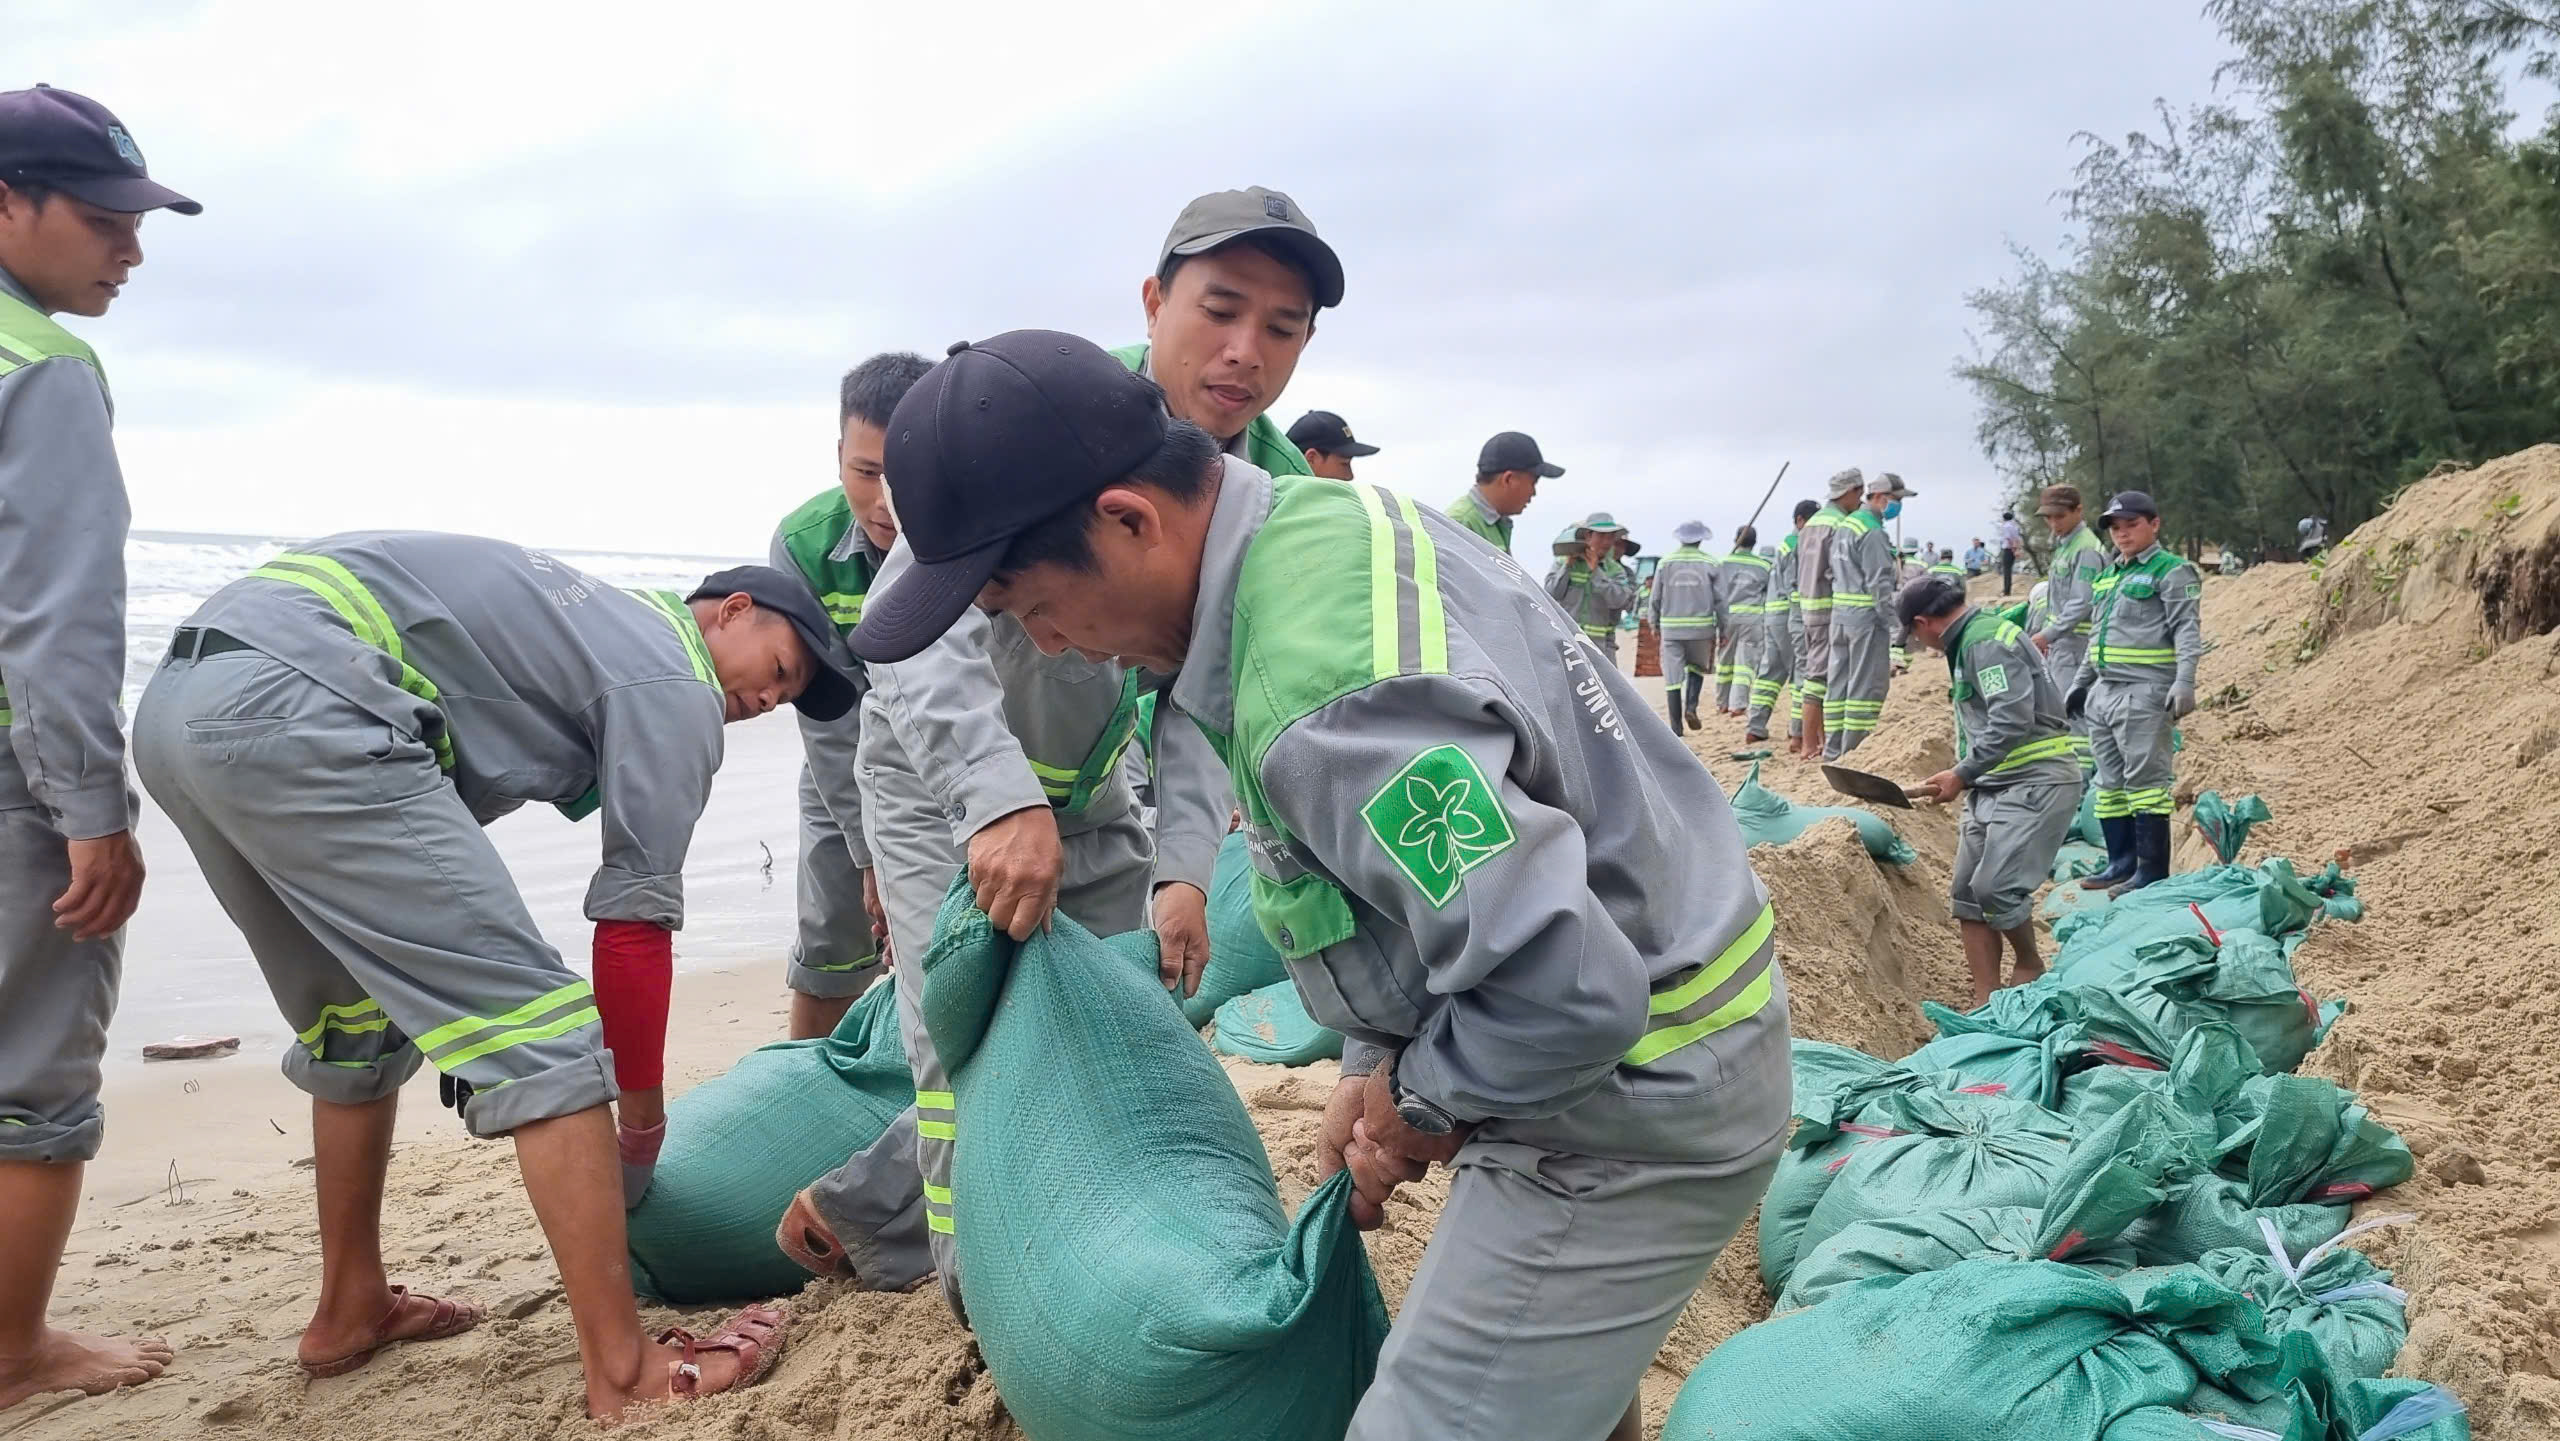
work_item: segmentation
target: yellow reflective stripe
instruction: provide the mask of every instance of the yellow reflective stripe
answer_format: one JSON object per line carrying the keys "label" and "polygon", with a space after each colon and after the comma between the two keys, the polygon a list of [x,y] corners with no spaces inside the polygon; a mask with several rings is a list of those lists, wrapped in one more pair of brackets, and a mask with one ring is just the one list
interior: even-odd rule
{"label": "yellow reflective stripe", "polygon": [[547,1024],[501,1032],[462,1050],[433,1060],[438,1070],[448,1072],[482,1056],[520,1044],[553,1038],[588,1024],[600,1022],[599,1012],[591,1005]]}
{"label": "yellow reflective stripe", "polygon": [[439,1027],[416,1039],[415,1044],[421,1052],[431,1052],[451,1042],[482,1030],[520,1025],[536,1016],[573,1001],[592,995],[592,986],[586,980],[574,980],[501,1016],[494,1018],[465,1017]]}
{"label": "yellow reflective stripe", "polygon": [[1874,597],[1867,593],[1835,591],[1831,599],[1836,603],[1844,602],[1848,603],[1873,604]]}
{"label": "yellow reflective stripe", "polygon": [[2021,745],[1986,774],[1997,774],[2044,759],[2067,756],[2074,752],[2076,738],[2068,733]]}
{"label": "yellow reflective stripe", "polygon": [[2096,648],[2094,659],[2096,664],[2156,665],[2176,663],[2177,654],[2174,648],[2137,648],[2101,645]]}
{"label": "yellow reflective stripe", "polygon": [[956,1099],[954,1093],[943,1091],[918,1091],[915,1096],[916,1104],[922,1109],[956,1110]]}
{"label": "yellow reflective stripe", "polygon": [[929,1202],[947,1206],[953,1203],[952,1191],[945,1187],[941,1187],[927,1181],[922,1183],[923,1194]]}
{"label": "yellow reflective stripe", "polygon": [[312,554],[285,552],[268,562],[270,566],[294,566],[318,573],[343,589],[348,598],[361,608],[373,628],[367,638],[397,660],[404,659],[398,631],[373,595],[343,564],[332,558]]}
{"label": "yellow reflective stripe", "polygon": [[1035,773],[1045,780],[1061,780],[1071,783],[1078,774],[1077,770],[1054,766],[1026,757],[1027,762]]}
{"label": "yellow reflective stripe", "polygon": [[1582,628],[1586,635],[1596,638],[1613,636],[1618,628],[1614,626],[1585,623]]}
{"label": "yellow reflective stripe", "polygon": [[1757,1014],[1771,999],[1775,974],[1774,965],[1726,1004],[1699,1020],[1646,1035],[1627,1055],[1628,1063],[1642,1065]]}
{"label": "yellow reflective stripe", "polygon": [[716,672],[712,664],[705,640],[687,605],[670,592],[636,591],[636,595],[660,614],[673,630],[697,678],[715,689],[719,688]]}
{"label": "yellow reflective stripe", "polygon": [[[400,668],[400,688],[434,706],[440,703],[440,693],[434,683],[404,660],[397,631],[369,591],[344,566],[329,558],[286,552],[252,573],[252,577],[293,583],[321,597],[344,619],[359,639],[387,653]],[[457,763],[449,726],[431,742],[441,770],[452,771]]]}
{"label": "yellow reflective stripe", "polygon": [[1698,625],[1711,626],[1715,624],[1716,617],[1709,615],[1703,616],[1664,616],[1657,623],[1663,626]]}
{"label": "yellow reflective stripe", "polygon": [[1397,585],[1393,535],[1385,509],[1374,488],[1364,485],[1354,485],[1354,491],[1368,518],[1370,547],[1370,591],[1373,677],[1382,680],[1396,676],[1400,672]]}
{"label": "yellow reflective stripe", "polygon": [[832,592],[823,594],[819,598],[831,621],[840,626],[851,626],[859,624],[866,596],[862,594]]}
{"label": "yellow reflective stripe", "polygon": [[929,1229],[936,1233],[948,1235],[956,1234],[952,1219],[937,1212],[928,1210],[926,1218]]}
{"label": "yellow reflective stripe", "polygon": [[369,997],[360,1002],[344,1005],[323,1005],[315,1022],[307,1029],[296,1034],[305,1046],[316,1046],[325,1030],[353,1033],[381,1030],[387,1025],[387,1019],[376,1001]]}
{"label": "yellow reflective stripe", "polygon": [[1446,674],[1448,669],[1447,635],[1444,608],[1437,577],[1436,548],[1424,529],[1417,505],[1407,496],[1399,494],[1394,497],[1412,538],[1419,635],[1420,674]]}
{"label": "yellow reflective stripe", "polygon": [[917,1134],[922,1138],[950,1141],[956,1141],[956,1131],[953,1123],[920,1120],[916,1124]]}
{"label": "yellow reflective stripe", "polygon": [[1738,973],[1753,957],[1774,929],[1774,909],[1766,904],[1749,928],[1691,980],[1672,990],[1652,996],[1648,1005],[1649,1013],[1655,1015],[1673,1014],[1697,1002]]}

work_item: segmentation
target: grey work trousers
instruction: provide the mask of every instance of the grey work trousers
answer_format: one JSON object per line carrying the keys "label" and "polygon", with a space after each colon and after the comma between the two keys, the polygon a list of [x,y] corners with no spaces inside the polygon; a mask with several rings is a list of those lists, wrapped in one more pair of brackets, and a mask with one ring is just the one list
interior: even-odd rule
{"label": "grey work trousers", "polygon": [[1345,1441],[1602,1441],[1635,1401],[1641,1380],[1715,1259],[1758,1205],[1776,1165],[1774,1157],[1737,1172],[1728,1166],[1628,1161],[1559,1153],[1516,1142],[1474,1142],[1460,1152],[1449,1197],[1379,1358],[1375,1380],[1356,1411]]}
{"label": "grey work trousers", "polygon": [[[103,1137],[102,1060],[120,983],[123,933],[83,943],[56,925],[52,907],[71,883],[68,845],[41,807],[23,804],[0,811],[0,1162],[76,1163],[96,1157]],[[0,754],[0,766],[15,767],[15,760]],[[0,751],[7,745],[6,731],[0,731]]]}
{"label": "grey work trousers", "polygon": [[[1752,689],[1745,729],[1747,737],[1764,738],[1769,734],[1773,712],[1781,692],[1786,690],[1797,673],[1795,667],[1802,640],[1783,611],[1764,617],[1757,673]],[[1800,722],[1791,729],[1800,730]]]}
{"label": "grey work trousers", "polygon": [[1835,612],[1832,623],[1832,654],[1825,695],[1826,759],[1835,761],[1862,743],[1878,726],[1890,683],[1890,655],[1892,636],[1882,617],[1869,608],[1859,607]]}
{"label": "grey work trousers", "polygon": [[2082,785],[2077,779],[2065,782],[2025,782],[1989,789],[1968,790],[1959,825],[1959,848],[1952,875],[1951,912],[1958,919],[1985,923],[1995,930],[2010,931],[2031,919],[2033,895],[2047,880],[2077,812]]}
{"label": "grey work trousers", "polygon": [[2101,819],[2154,814],[2166,817],[2174,812],[2174,715],[2168,706],[2170,680],[2165,674],[2161,680],[2105,678],[2097,683],[2085,704],[2095,762],[2096,814]]}
{"label": "grey work trousers", "polygon": [[[939,1273],[946,1299],[964,1319],[952,1249],[957,1220],[950,1173],[958,1122],[951,1083],[921,1021],[922,965],[941,905],[968,855],[955,837],[944,806],[910,760],[916,742],[893,707],[867,699],[860,752],[865,824],[890,933],[901,1029],[917,1088],[917,1109],[881,1140],[814,1183],[810,1198],[866,1285],[890,1289],[931,1270]],[[1147,925],[1154,856],[1152,840],[1132,810],[1085,829],[1075,818],[1061,816],[1064,866],[1057,908],[1097,935],[1113,935]],[[929,1258],[916,1255],[912,1235],[898,1224],[922,1195]]]}
{"label": "grey work trousers", "polygon": [[786,972],[786,984],[791,991],[818,998],[857,998],[883,973],[864,900],[861,873],[841,828],[827,806],[810,770],[804,763],[799,786],[799,856],[797,870],[797,934]]}
{"label": "grey work trousers", "polygon": [[[2048,673],[2060,693],[2067,694],[2074,684],[2090,643],[2089,635],[2067,633],[2056,638],[2047,654]],[[2085,708],[2080,716],[2067,719],[2066,724],[2077,740],[2076,749],[2079,761],[2085,771],[2093,766],[2090,737],[2090,721]]]}
{"label": "grey work trousers", "polygon": [[475,1088],[463,1114],[470,1133],[484,1138],[607,1103],[619,1094],[591,989],[542,937],[497,852],[426,744],[276,659],[246,650],[164,662],[134,712],[134,760],[145,785],[193,851],[205,880],[246,940],[296,1041],[284,1048],[282,1071],[296,1086],[323,1101],[357,1106],[396,1092],[426,1060]]}

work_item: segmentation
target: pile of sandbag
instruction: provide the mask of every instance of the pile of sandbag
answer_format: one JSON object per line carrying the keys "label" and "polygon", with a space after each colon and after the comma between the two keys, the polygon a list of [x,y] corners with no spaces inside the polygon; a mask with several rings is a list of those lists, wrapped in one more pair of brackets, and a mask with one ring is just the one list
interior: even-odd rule
{"label": "pile of sandbag", "polygon": [[2292,1073],[2338,1015],[2301,992],[2289,956],[2311,925],[2362,913],[2337,868],[2307,883],[2278,861],[2184,875],[2068,922],[2052,973],[1969,1014],[1930,1007],[1941,1036],[1898,1063],[1810,1040],[1795,1043],[1796,1127],[1762,1205],[1758,1227],[1762,1279],[1775,1300],[1773,1318],[1732,1338],[1693,1371],[1663,1433],[1664,1441],[1895,1441],[1964,1436],[2070,1441],[2377,1441],[2468,1437],[2459,1401],[2426,1383],[2380,1380],[2406,1339],[2405,1294],[2347,1239],[2400,1215],[2349,1226],[2352,1204],[2413,1175],[2409,1149],[2345,1088]]}

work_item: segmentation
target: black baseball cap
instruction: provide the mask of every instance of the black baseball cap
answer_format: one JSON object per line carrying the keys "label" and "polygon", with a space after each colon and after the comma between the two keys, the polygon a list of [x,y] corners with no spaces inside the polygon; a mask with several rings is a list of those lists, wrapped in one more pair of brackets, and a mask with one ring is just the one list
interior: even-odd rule
{"label": "black baseball cap", "polygon": [[2126,491],[2115,494],[2101,516],[2102,523],[2111,523],[2119,517],[2134,516],[2157,519],[2160,513],[2153,499],[2146,493],[2138,491]]}
{"label": "black baseball cap", "polygon": [[1380,447],[1356,441],[1344,419],[1334,412],[1315,410],[1307,413],[1289,427],[1286,433],[1291,445],[1300,450],[1353,458],[1379,454]]}
{"label": "black baseball cap", "polygon": [[1022,330],[952,347],[947,358],[915,384],[892,412],[883,462],[913,565],[867,597],[863,618],[848,641],[855,656],[889,664],[912,657],[945,633],[989,582],[1013,539],[1121,480],[1162,446],[1172,423],[1159,388],[1089,341],[1056,331]]}
{"label": "black baseball cap", "polygon": [[1477,470],[1480,475],[1514,470],[1531,472],[1542,478],[1557,478],[1565,473],[1564,468],[1546,462],[1535,439],[1523,433],[1503,432],[1491,437],[1481,450]]}
{"label": "black baseball cap", "polygon": [[1203,255],[1248,236],[1295,261],[1309,278],[1313,303],[1319,308],[1339,306],[1346,285],[1340,260],[1295,202],[1287,194],[1258,186],[1203,195],[1185,205],[1168,234],[1157,262],[1159,275],[1173,258]]}
{"label": "black baseball cap", "polygon": [[201,213],[202,205],[149,178],[142,152],[122,123],[105,106],[77,93],[40,84],[31,89],[0,92],[0,183],[39,182],[101,209],[128,214],[166,208],[187,216]]}
{"label": "black baseball cap", "polygon": [[804,581],[773,567],[749,564],[708,575],[686,600],[719,600],[740,592],[748,595],[757,607],[782,615],[799,635],[812,661],[809,682],[792,703],[807,717],[822,722],[835,721],[850,711],[859,698],[853,677],[844,669],[838,632]]}

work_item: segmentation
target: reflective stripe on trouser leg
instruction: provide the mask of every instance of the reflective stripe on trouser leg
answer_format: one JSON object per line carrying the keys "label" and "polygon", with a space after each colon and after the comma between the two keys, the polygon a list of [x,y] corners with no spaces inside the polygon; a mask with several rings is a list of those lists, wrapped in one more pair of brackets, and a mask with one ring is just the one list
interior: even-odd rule
{"label": "reflective stripe on trouser leg", "polygon": [[2167,707],[2168,688],[2164,683],[2103,681],[2096,686],[2085,707],[2092,722],[2091,738],[2097,764],[2097,813],[2103,818],[2143,815],[2167,816],[2174,813],[2174,719]]}
{"label": "reflective stripe on trouser leg", "polygon": [[[1766,736],[1780,694],[1794,677],[1794,647],[1784,613],[1767,617],[1760,645],[1762,663],[1753,687],[1745,733]],[[1798,703],[1791,706],[1791,717],[1797,713]]]}
{"label": "reflective stripe on trouser leg", "polygon": [[1665,690],[1675,694],[1683,692],[1688,673],[1693,669],[1710,663],[1715,642],[1712,638],[1685,639],[1665,637],[1660,641],[1660,656]]}
{"label": "reflective stripe on trouser leg", "polygon": [[1765,1192],[1775,1160],[1742,1169],[1618,1160],[1551,1152],[1531,1145],[1479,1139],[1461,1151],[1449,1195],[1346,1436],[1347,1441],[1515,1441],[1520,1438],[1601,1438],[1621,1418],[1687,1302]]}
{"label": "reflective stripe on trouser leg", "polygon": [[277,660],[246,651],[163,666],[147,688],[134,722],[136,768],[193,851],[207,882],[246,938],[297,1040],[285,1049],[285,1074],[319,1099],[356,1105],[394,1091],[425,1058],[476,1088],[464,1121],[483,1138],[606,1103],[617,1094],[590,988],[542,938],[494,847],[438,765],[433,750]]}
{"label": "reflective stripe on trouser leg", "polygon": [[1803,705],[1808,694],[1813,694],[1814,673],[1809,669],[1807,638],[1801,622],[1791,614],[1788,623],[1790,646],[1794,657],[1793,674],[1788,707],[1789,729],[1791,738],[1801,737],[1803,728]]}
{"label": "reflective stripe on trouser leg", "polygon": [[[100,1093],[103,1057],[121,973],[122,932],[101,940],[82,942],[54,925],[53,903],[70,885],[68,846],[41,810],[32,805],[0,810],[0,1162],[74,1163],[96,1157],[104,1131]],[[0,771],[13,771],[18,764],[0,736]]]}
{"label": "reflective stripe on trouser leg", "polygon": [[799,850],[796,885],[797,935],[786,969],[786,986],[799,994],[822,998],[858,997],[880,976],[881,967],[862,893],[861,874],[845,837],[825,803],[807,766],[803,765],[799,793]]}
{"label": "reflective stripe on trouser leg", "polygon": [[1889,684],[1890,636],[1881,620],[1870,611],[1835,614],[1833,644],[1835,649],[1825,698],[1826,758],[1835,759],[1860,745],[1879,723]]}

